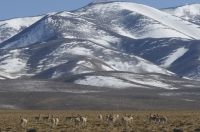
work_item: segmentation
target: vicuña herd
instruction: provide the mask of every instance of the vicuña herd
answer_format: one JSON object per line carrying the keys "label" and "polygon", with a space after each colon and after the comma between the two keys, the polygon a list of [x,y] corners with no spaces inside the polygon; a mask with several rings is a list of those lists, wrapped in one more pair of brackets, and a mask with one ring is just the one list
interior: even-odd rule
{"label": "vicu\u00f1a herd", "polygon": [[[109,125],[116,123],[120,123],[123,125],[132,125],[130,124],[137,118],[132,115],[125,114],[125,115],[113,114],[109,114],[102,116],[104,115],[100,114],[96,117],[98,121],[107,123]],[[59,118],[54,116],[55,115],[48,114],[47,116],[45,115],[42,116],[40,113],[39,116],[35,116],[34,119],[34,120],[36,123],[40,122],[46,123],[53,128],[57,127],[60,121]],[[78,114],[77,116],[69,116],[65,117],[64,121],[67,123],[72,123],[76,126],[78,126],[82,125],[86,126],[88,121],[88,117],[86,116],[82,116]],[[151,115],[147,116],[147,120],[145,120],[150,122],[148,123],[163,123],[161,124],[167,123],[167,117],[161,115],[155,114],[149,114]],[[22,128],[26,128],[28,124],[28,119],[21,116],[20,117],[20,124]]]}

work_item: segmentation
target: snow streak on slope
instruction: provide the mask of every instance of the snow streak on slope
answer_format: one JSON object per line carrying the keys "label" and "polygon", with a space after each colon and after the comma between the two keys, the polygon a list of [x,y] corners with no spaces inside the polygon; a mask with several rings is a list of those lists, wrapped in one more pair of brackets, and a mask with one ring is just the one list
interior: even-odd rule
{"label": "snow streak on slope", "polygon": [[44,16],[37,16],[35,17],[30,17],[20,18],[16,18],[8,20],[0,21],[0,43],[10,38],[18,33],[24,29],[28,27],[43,17]]}
{"label": "snow streak on slope", "polygon": [[185,54],[185,53],[189,50],[184,47],[183,47],[181,48],[180,48],[175,51],[165,58],[161,65],[161,66],[166,68],[169,67],[171,67],[169,66],[179,58]]}

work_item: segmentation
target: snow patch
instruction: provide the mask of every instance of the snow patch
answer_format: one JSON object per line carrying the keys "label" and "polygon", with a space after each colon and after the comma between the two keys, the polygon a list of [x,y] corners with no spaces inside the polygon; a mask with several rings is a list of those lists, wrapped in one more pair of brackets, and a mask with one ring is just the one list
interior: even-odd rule
{"label": "snow patch", "polygon": [[85,79],[80,79],[75,81],[74,83],[77,84],[87,85],[94,86],[102,87],[115,88],[119,89],[124,88],[134,87],[138,87],[138,85],[133,85],[135,84],[128,83],[122,80],[118,79],[114,77],[98,76],[86,76]]}
{"label": "snow patch", "polygon": [[[0,77],[0,80],[4,80],[6,78]],[[1,75],[1,74],[0,73],[0,75]]]}
{"label": "snow patch", "polygon": [[0,104],[0,109],[16,109],[18,108],[14,105],[2,104]]}
{"label": "snow patch", "polygon": [[77,55],[82,55],[91,56],[93,52],[92,50],[84,48],[85,47],[75,47],[70,49],[69,48],[68,53],[69,53]]}
{"label": "snow patch", "polygon": [[4,71],[4,72],[11,73],[15,73],[20,72],[20,71],[25,69],[26,67],[26,61],[20,58],[17,57],[20,55],[20,50],[11,50],[10,53],[11,55],[6,59],[0,62],[0,69]]}
{"label": "snow patch", "polygon": [[60,92],[69,93],[82,94],[91,93],[95,93],[104,92],[102,91],[88,90],[72,90],[62,89],[60,90],[58,91]]}
{"label": "snow patch", "polygon": [[17,49],[16,50],[12,50],[3,57],[0,58],[0,76],[7,78],[14,79],[15,79],[22,76],[22,75],[26,74],[26,68],[27,58],[23,57],[20,56],[20,54],[21,50]]}
{"label": "snow patch", "polygon": [[161,64],[161,67],[163,67],[167,68],[171,66],[171,64],[184,55],[188,50],[187,48],[183,47],[180,48],[174,51],[168,56],[167,56]]}
{"label": "snow patch", "polygon": [[123,36],[130,37],[128,38],[136,39],[136,36],[135,36],[130,32],[124,28],[122,27],[116,26],[112,28],[114,29],[113,30],[119,34]]}
{"label": "snow patch", "polygon": [[0,65],[0,69],[4,71],[9,73],[13,73],[18,72],[22,70],[26,67],[26,63],[21,59],[17,58],[10,58],[12,59],[8,59],[6,60],[1,62]]}
{"label": "snow patch", "polygon": [[195,102],[195,100],[189,99],[182,99],[183,101],[190,102]]}
{"label": "snow patch", "polygon": [[178,89],[174,87],[169,84],[162,82],[161,80],[156,77],[150,77],[147,75],[131,74],[126,73],[122,73],[120,74],[114,74],[115,77],[120,76],[120,77],[125,79],[133,83],[141,84],[142,85],[146,85],[146,87],[150,87],[151,88],[156,87],[164,89],[165,89],[171,90]]}

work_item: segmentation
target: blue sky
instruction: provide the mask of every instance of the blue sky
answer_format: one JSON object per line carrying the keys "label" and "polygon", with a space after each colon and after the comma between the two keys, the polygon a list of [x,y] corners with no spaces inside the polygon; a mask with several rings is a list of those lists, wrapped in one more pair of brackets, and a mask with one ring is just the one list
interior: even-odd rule
{"label": "blue sky", "polygon": [[[60,11],[66,10],[67,11],[73,10],[84,6],[93,1],[94,0],[0,0],[0,20],[12,18],[16,17],[31,16],[47,13],[49,12]],[[133,2],[145,4],[151,6],[158,8],[161,8],[172,7],[187,4],[196,3],[200,3],[200,0],[127,0]]]}

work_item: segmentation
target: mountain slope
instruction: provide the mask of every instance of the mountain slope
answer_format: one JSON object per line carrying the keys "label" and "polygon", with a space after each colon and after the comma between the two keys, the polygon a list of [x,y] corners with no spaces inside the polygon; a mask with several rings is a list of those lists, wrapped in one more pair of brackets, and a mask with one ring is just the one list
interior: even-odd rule
{"label": "mountain slope", "polygon": [[[16,78],[26,76],[32,76],[36,75],[38,79],[39,78],[49,79],[54,78],[59,78],[63,76],[66,76],[74,74],[78,74],[87,72],[102,71],[130,71],[138,73],[154,72],[159,73],[171,75],[171,73],[166,70],[155,65],[148,61],[136,56],[127,54],[113,49],[110,49],[97,43],[94,43],[93,41],[77,39],[67,39],[62,39],[54,41],[49,41],[45,43],[40,43],[32,45],[17,49],[4,50],[3,57],[1,58],[0,69],[5,73],[0,75],[8,78],[12,78],[12,77]],[[10,66],[10,69],[6,68]],[[18,70],[12,70],[16,68]]]}

